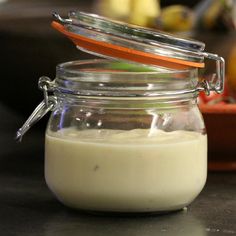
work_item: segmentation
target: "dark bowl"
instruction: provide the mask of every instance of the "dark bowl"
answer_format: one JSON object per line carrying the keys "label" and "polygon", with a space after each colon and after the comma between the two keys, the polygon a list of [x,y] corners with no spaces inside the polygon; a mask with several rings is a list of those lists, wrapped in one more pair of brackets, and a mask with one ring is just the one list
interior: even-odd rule
{"label": "dark bowl", "polygon": [[209,168],[211,170],[222,170],[226,171],[230,170],[236,170],[236,104],[225,104],[223,105],[201,105],[200,108],[203,114],[204,119],[206,126],[208,137],[208,146]]}

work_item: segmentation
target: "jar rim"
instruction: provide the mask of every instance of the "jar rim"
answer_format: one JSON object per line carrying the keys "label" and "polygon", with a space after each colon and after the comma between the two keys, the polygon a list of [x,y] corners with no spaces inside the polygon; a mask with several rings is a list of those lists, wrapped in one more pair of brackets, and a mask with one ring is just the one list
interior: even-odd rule
{"label": "jar rim", "polygon": [[198,80],[198,72],[197,68],[186,69],[182,70],[177,70],[162,68],[151,68],[146,66],[137,65],[125,62],[103,59],[93,59],[91,60],[79,60],[62,63],[57,66],[56,77],[54,84],[55,91],[65,94],[72,94],[82,96],[109,97],[156,97],[177,96],[183,94],[189,94],[197,92]]}
{"label": "jar rim", "polygon": [[[199,69],[196,68],[174,69],[163,67],[154,67],[147,65],[137,63],[133,62],[111,60],[107,59],[89,59],[85,60],[77,60],[60,63],[56,66],[57,72],[61,71],[80,75],[90,75],[88,74],[96,75],[96,74],[100,75],[105,74],[118,75],[125,75],[123,76],[134,75],[169,75],[178,73],[179,75],[182,74],[191,73],[191,71],[195,71]],[[104,69],[86,68],[88,69],[83,68],[81,68],[87,65],[97,65],[102,64],[112,64],[111,68]]]}

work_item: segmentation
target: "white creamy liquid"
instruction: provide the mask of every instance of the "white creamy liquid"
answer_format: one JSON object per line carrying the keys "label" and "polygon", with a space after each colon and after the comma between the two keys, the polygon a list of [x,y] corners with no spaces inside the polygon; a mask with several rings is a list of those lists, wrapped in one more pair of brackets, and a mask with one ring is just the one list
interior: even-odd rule
{"label": "white creamy liquid", "polygon": [[48,186],[63,203],[71,207],[88,210],[132,212],[166,211],[180,209],[192,202],[202,189],[206,181],[207,167],[207,136],[196,132],[182,131],[166,132],[159,130],[136,129],[131,131],[111,130],[89,130],[81,131],[70,128],[54,132],[47,132],[46,137],[46,144],[45,173]]}

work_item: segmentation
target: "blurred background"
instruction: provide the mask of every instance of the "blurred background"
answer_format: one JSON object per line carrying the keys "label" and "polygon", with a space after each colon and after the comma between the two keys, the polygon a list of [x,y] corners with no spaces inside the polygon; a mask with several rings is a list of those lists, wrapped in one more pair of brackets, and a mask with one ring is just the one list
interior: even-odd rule
{"label": "blurred background", "polygon": [[[55,73],[55,68],[58,63],[79,59],[94,58],[94,56],[83,53],[76,49],[72,43],[60,34],[51,28],[50,24],[52,19],[51,14],[54,10],[58,12],[63,16],[66,16],[68,11],[78,9],[81,11],[96,13],[116,19],[139,25],[170,32],[179,35],[196,38],[206,43],[206,51],[217,53],[225,58],[227,63],[226,72],[226,92],[222,95],[216,95],[212,94],[207,98],[203,96],[200,100],[200,103],[210,105],[218,104],[222,105],[235,103],[236,85],[236,35],[235,31],[236,17],[236,0],[197,0],[193,1],[185,0],[75,0],[43,0],[39,1],[31,0],[0,0],[0,20],[1,74],[0,110],[1,120],[0,130],[3,134],[6,130],[12,132],[12,138],[17,129],[28,116],[36,106],[43,98],[42,92],[38,90],[37,85],[39,76],[46,75],[54,79]],[[207,75],[214,72],[214,66],[209,63],[201,74]],[[38,129],[43,134],[47,119],[43,119],[34,129]],[[216,123],[213,127],[209,127],[209,130],[214,129],[221,124]],[[232,140],[230,152],[235,144]],[[208,123],[211,123],[211,118],[206,118]],[[214,148],[214,144],[210,145]]]}
{"label": "blurred background", "polygon": [[[27,116],[29,113],[42,98],[42,94],[37,88],[38,78],[42,75],[47,75],[53,78],[55,74],[55,66],[59,63],[72,60],[93,57],[77,50],[71,42],[50,27],[50,23],[52,19],[51,14],[54,11],[58,11],[61,15],[66,16],[68,11],[72,9],[97,13],[116,19],[125,21],[131,23],[163,30],[201,40],[206,43],[206,50],[212,52],[222,55],[227,59],[235,46],[235,12],[234,1],[225,1],[205,0],[201,1],[173,0],[88,0],[71,0],[67,1],[59,0],[26,1],[20,0],[0,0],[0,30],[1,60],[1,85],[0,102],[20,115]],[[208,65],[207,69],[209,73],[215,68]],[[235,68],[233,63],[231,70]]]}

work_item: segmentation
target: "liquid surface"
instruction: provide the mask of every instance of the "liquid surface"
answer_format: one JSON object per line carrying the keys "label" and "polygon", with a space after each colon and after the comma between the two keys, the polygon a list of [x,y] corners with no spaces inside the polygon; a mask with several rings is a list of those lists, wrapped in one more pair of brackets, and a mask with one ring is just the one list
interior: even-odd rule
{"label": "liquid surface", "polygon": [[111,130],[89,130],[81,131],[69,128],[54,132],[48,131],[46,135],[45,166],[45,173],[48,186],[63,203],[71,207],[89,210],[132,212],[167,211],[179,209],[189,204],[201,191],[206,181],[207,165],[207,136],[196,132],[180,131],[166,132],[159,130],[136,129],[131,131]]}

